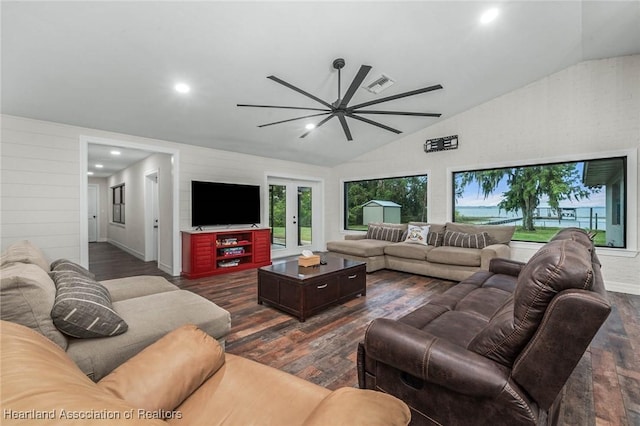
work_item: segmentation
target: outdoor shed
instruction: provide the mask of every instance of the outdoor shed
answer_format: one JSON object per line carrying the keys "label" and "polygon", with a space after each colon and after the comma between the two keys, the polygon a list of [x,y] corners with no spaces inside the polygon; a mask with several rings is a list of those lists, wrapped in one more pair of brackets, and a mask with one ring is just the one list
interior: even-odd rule
{"label": "outdoor shed", "polygon": [[363,211],[363,224],[365,225],[371,222],[401,223],[401,205],[391,201],[377,200],[371,200],[362,205]]}

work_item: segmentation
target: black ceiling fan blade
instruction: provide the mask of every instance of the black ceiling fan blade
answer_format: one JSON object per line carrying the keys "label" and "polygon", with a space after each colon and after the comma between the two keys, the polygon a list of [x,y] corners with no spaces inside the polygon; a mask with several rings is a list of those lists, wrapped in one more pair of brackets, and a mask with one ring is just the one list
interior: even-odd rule
{"label": "black ceiling fan blade", "polygon": [[348,112],[347,116],[357,120],[363,121],[364,122],[392,132],[398,134],[402,133],[401,131],[382,124],[375,121],[364,118]]}
{"label": "black ceiling fan blade", "polygon": [[348,125],[345,117],[344,113],[340,113],[336,114],[340,122],[346,137],[348,141],[353,141],[352,136]]}
{"label": "black ceiling fan blade", "polygon": [[333,106],[321,99],[295,86],[291,85],[291,84],[272,75],[267,77],[267,78],[272,80],[291,89],[320,103],[324,105],[330,109],[333,109]]}
{"label": "black ceiling fan blade", "polygon": [[314,128],[309,130],[300,136],[300,138],[304,138],[305,137],[310,133],[316,129],[324,124],[336,115],[335,113],[331,113],[331,115],[330,115],[318,123]]}
{"label": "black ceiling fan blade", "polygon": [[338,108],[343,108],[347,106],[349,102],[368,74],[372,67],[367,65],[362,65],[359,70],[340,103]]}
{"label": "black ceiling fan blade", "polygon": [[268,123],[266,124],[258,125],[258,127],[265,127],[278,124],[294,121],[313,117],[325,115],[332,113],[329,111],[330,112],[326,112],[315,114],[307,115],[305,116],[288,119],[275,122]]}
{"label": "black ceiling fan blade", "polygon": [[431,86],[419,89],[390,96],[374,100],[356,105],[349,108],[352,111],[359,108],[380,103],[402,98],[412,96],[419,94],[441,89],[444,88],[439,84],[437,85]]}
{"label": "black ceiling fan blade", "polygon": [[366,114],[372,114],[395,115],[414,116],[433,117],[439,117],[443,114],[437,113],[432,113],[412,112],[390,111],[383,111],[361,110],[353,111],[351,113]]}
{"label": "black ceiling fan blade", "polygon": [[267,108],[275,108],[286,109],[303,110],[322,111],[326,111],[330,112],[331,110],[324,108],[301,107],[287,106],[266,105],[244,104],[237,104],[238,107],[244,107]]}

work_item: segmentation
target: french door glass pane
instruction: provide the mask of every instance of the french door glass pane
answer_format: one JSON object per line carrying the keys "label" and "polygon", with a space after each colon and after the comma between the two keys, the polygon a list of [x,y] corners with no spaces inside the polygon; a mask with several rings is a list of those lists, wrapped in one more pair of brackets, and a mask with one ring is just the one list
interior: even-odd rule
{"label": "french door glass pane", "polygon": [[286,185],[273,185],[273,184],[269,186],[269,195],[270,199],[269,206],[269,225],[271,229],[271,238],[272,248],[286,248]]}
{"label": "french door glass pane", "polygon": [[311,245],[312,241],[312,188],[308,187],[298,187],[298,246],[304,246]]}

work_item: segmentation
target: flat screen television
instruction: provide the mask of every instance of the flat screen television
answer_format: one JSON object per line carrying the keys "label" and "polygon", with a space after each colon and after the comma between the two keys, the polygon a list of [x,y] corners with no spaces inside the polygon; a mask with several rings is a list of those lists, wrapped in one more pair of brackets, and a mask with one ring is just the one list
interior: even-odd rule
{"label": "flat screen television", "polygon": [[192,226],[196,227],[220,225],[238,225],[257,224],[261,222],[260,207],[260,186],[216,182],[192,181]]}

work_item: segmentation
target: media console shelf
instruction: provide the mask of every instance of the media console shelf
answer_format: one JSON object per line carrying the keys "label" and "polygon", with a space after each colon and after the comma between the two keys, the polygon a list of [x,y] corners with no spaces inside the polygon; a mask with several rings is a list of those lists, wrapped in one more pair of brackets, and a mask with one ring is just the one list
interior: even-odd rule
{"label": "media console shelf", "polygon": [[270,239],[270,228],[253,228],[249,229],[202,231],[182,231],[182,275],[189,279],[198,278],[264,266],[271,264]]}

